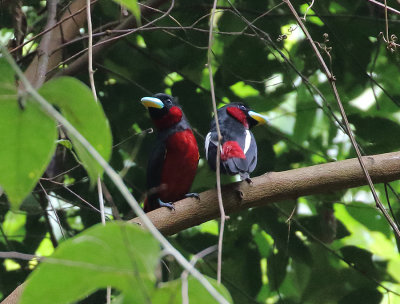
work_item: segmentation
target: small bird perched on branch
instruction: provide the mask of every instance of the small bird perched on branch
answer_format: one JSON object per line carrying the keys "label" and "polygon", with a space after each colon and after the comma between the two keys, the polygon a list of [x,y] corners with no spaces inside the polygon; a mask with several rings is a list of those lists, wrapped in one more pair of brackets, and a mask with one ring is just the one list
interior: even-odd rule
{"label": "small bird perched on branch", "polygon": [[[250,173],[254,171],[257,163],[257,147],[255,139],[252,133],[249,129],[256,125],[268,123],[266,117],[251,110],[243,104],[239,103],[231,103],[219,109],[217,113],[222,138],[221,141],[220,168],[222,173],[232,175],[239,174],[241,179],[251,183]],[[205,146],[205,152],[208,163],[213,170],[216,171],[216,161],[218,141],[218,134],[214,118],[211,123],[211,131],[206,135]]]}
{"label": "small bird perched on branch", "polygon": [[196,140],[189,124],[181,108],[178,104],[176,98],[166,94],[159,93],[151,97],[143,97],[140,102],[147,108],[155,126],[158,131],[158,136],[153,150],[150,156],[147,169],[147,196],[144,203],[144,211],[148,212],[161,207],[167,207],[174,210],[172,203],[185,197],[198,197],[198,193],[188,193],[193,182],[197,169],[199,157],[199,153]]}

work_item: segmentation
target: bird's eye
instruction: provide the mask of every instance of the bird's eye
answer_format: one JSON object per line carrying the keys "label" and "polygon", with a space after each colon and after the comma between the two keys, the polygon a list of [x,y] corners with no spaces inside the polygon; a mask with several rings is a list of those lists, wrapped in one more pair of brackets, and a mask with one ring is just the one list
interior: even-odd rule
{"label": "bird's eye", "polygon": [[166,101],[166,104],[170,105],[171,103],[172,105],[172,100],[168,98]]}
{"label": "bird's eye", "polygon": [[244,105],[240,105],[239,108],[239,109],[244,111],[247,110],[245,106]]}

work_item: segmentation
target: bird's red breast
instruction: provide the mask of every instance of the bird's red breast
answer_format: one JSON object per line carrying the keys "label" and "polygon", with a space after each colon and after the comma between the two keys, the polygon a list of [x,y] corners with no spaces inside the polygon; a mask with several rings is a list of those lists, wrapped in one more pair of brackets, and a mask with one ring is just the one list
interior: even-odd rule
{"label": "bird's red breast", "polygon": [[195,176],[198,164],[199,154],[197,143],[192,131],[189,129],[177,132],[168,137],[165,158],[162,170],[161,179],[161,184],[160,199],[165,202],[171,202],[182,199],[189,191]]}

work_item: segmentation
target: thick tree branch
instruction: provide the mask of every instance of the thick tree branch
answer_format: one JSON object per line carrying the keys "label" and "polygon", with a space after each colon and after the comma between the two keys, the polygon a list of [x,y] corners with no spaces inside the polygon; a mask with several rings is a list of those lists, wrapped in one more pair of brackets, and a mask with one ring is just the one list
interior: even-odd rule
{"label": "thick tree branch", "polygon": [[[280,172],[271,172],[252,179],[252,186],[245,182],[232,183],[223,187],[222,192],[225,210],[227,214],[254,207],[267,205],[271,203],[313,194],[326,193],[366,185],[366,180],[357,158],[340,161]],[[198,225],[209,220],[219,218],[217,191],[213,189],[200,193],[200,201],[193,199],[185,199],[175,203],[175,210],[171,211],[164,208],[157,209],[147,214],[155,226],[165,235],[170,235],[191,227]],[[389,182],[400,178],[400,152],[389,153],[371,156],[364,156],[363,159],[374,183]],[[140,220],[136,218],[130,222],[141,224]]]}
{"label": "thick tree branch", "polygon": [[[61,18],[62,19],[67,19],[63,23],[56,27],[46,34],[51,36],[49,43],[42,39],[39,49],[42,47],[42,43],[46,43],[46,49],[50,55],[49,54],[46,71],[50,70],[58,65],[62,58],[62,49],[56,52],[52,52],[61,44],[74,38],[79,34],[79,30],[86,22],[86,9],[82,10],[86,5],[86,0],[75,0],[70,5]],[[33,83],[40,77],[39,64],[39,56],[36,56],[31,63],[25,72],[25,76]],[[76,15],[69,19],[67,18],[71,15]],[[80,12],[76,14],[79,10]]]}
{"label": "thick tree branch", "polygon": [[[53,35],[56,31],[48,31],[43,37],[39,46],[38,51],[38,61],[36,73],[36,76],[34,80],[33,85],[35,88],[39,88],[45,81],[50,55],[50,48]],[[48,28],[53,28],[56,23],[57,8],[58,4],[58,0],[47,1],[48,13],[48,17],[47,24],[45,30],[50,29]]]}
{"label": "thick tree branch", "polygon": [[[113,30],[117,31],[113,33],[99,40],[93,47],[93,61],[105,50],[112,44],[119,40],[113,39],[120,35],[118,31],[128,29],[136,26],[135,16],[129,16],[118,26]],[[65,69],[55,74],[55,77],[64,76],[72,76],[76,74],[88,65],[88,57],[86,53],[85,53],[73,62]],[[153,8],[156,8],[168,1],[166,0],[150,0],[147,5]],[[141,16],[148,16],[154,12],[154,10],[141,6]]]}

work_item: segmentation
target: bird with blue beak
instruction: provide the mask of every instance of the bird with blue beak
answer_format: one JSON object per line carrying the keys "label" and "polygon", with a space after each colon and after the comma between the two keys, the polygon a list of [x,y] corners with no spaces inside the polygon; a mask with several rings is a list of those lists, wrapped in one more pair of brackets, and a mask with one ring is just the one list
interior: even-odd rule
{"label": "bird with blue beak", "polygon": [[166,94],[158,93],[151,97],[143,97],[140,102],[147,108],[151,118],[157,130],[157,138],[148,162],[147,173],[147,196],[144,203],[144,211],[148,212],[161,207],[167,207],[174,210],[173,202],[188,197],[198,197],[198,193],[188,193],[194,180],[198,164],[199,156],[198,146],[191,128],[181,108],[178,104],[176,98]]}
{"label": "bird with blue beak", "polygon": [[[218,110],[218,120],[222,137],[220,149],[220,169],[222,173],[230,175],[235,175],[239,174],[241,179],[251,183],[250,175],[255,169],[257,162],[257,146],[254,136],[250,130],[254,126],[268,123],[268,121],[266,117],[251,110],[242,103],[231,103],[224,106]],[[216,161],[218,141],[218,135],[215,120],[212,119],[210,131],[207,135],[205,142],[205,152],[208,163],[213,170],[216,171]]]}

